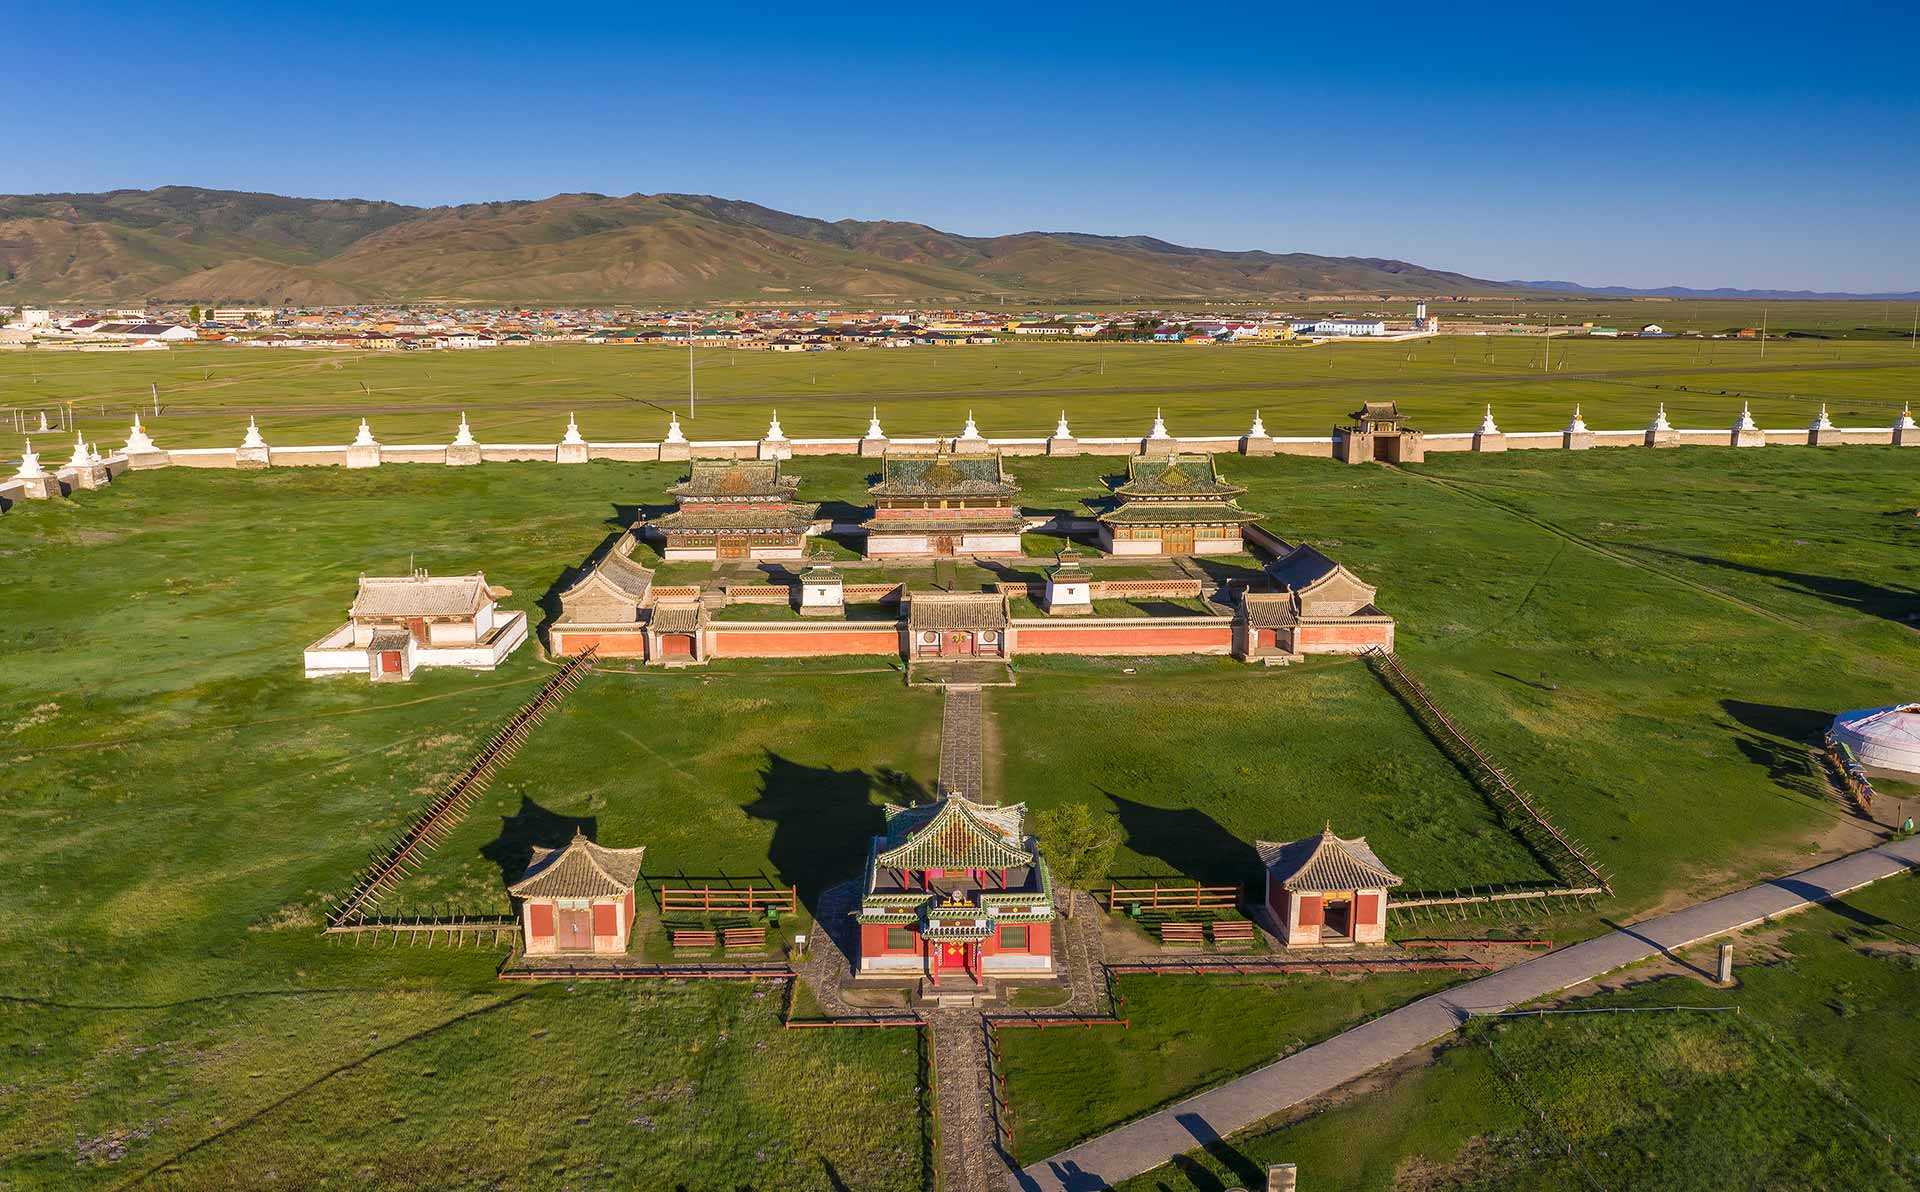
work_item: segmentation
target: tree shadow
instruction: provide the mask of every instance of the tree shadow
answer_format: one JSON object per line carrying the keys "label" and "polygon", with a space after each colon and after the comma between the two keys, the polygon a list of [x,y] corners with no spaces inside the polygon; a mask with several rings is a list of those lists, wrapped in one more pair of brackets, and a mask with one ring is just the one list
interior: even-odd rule
{"label": "tree shadow", "polygon": [[821,891],[857,872],[864,863],[869,841],[884,828],[884,814],[871,797],[876,788],[911,802],[927,797],[927,790],[916,780],[889,770],[874,776],[865,771],[808,766],[769,751],[762,769],[759,797],[742,808],[749,817],[770,822],[774,832],[766,856],[780,879],[793,884],[811,913],[816,909]]}
{"label": "tree shadow", "polygon": [[1114,803],[1129,848],[1142,855],[1156,858],[1181,875],[1208,882],[1246,887],[1260,867],[1256,848],[1222,827],[1211,815],[1194,808],[1163,808],[1137,802],[1101,789],[1101,793]]}
{"label": "tree shadow", "polygon": [[1852,611],[1909,626],[1920,619],[1920,590],[1884,586],[1867,581],[1837,576],[1825,576],[1766,567],[1713,557],[1648,546],[1639,548],[1649,553],[1775,581],[1787,590],[1814,597]]}
{"label": "tree shadow", "polygon": [[535,847],[560,848],[569,843],[577,829],[591,840],[597,836],[597,817],[577,817],[555,813],[522,794],[519,807],[512,816],[502,817],[500,835],[480,850],[481,856],[497,865],[504,885],[511,885],[525,875]]}

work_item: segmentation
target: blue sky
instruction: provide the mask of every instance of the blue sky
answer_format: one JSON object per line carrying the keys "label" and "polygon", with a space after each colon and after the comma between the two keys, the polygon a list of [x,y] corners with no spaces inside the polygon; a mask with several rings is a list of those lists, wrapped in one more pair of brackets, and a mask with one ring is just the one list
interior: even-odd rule
{"label": "blue sky", "polygon": [[1920,24],[1911,6],[1769,7],[1481,9],[1469,17],[1427,6],[1220,6],[844,7],[649,6],[602,17],[592,8],[365,6],[207,6],[100,21],[45,5],[1,5],[0,192],[95,190],[174,183],[427,204],[541,197],[563,191],[713,193],[825,218],[903,218],[973,235],[1037,229],[1147,235],[1212,247],[1395,257],[1490,278],[1554,278],[1601,284],[1884,290],[1920,289],[1920,105],[1910,55]]}

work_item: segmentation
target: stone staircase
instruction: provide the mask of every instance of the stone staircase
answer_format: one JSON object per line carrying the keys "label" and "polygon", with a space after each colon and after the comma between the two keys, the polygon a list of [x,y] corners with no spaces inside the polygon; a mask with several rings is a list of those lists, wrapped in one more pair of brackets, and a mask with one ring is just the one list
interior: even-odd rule
{"label": "stone staircase", "polygon": [[979,1008],[1000,999],[997,987],[991,980],[980,982],[948,977],[936,983],[923,978],[918,982],[914,1002],[917,1007],[940,1009]]}

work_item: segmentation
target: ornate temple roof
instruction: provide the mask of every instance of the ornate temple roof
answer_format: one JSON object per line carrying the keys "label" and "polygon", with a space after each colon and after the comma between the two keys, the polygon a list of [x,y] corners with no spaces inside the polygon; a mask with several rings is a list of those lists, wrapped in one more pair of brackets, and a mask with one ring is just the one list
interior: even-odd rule
{"label": "ornate temple roof", "polygon": [[1127,481],[1115,489],[1118,495],[1128,498],[1230,498],[1244,493],[1246,489],[1226,482],[1219,476],[1212,455],[1182,455],[1175,453],[1162,456],[1137,456],[1129,459]]}
{"label": "ornate temple roof", "polygon": [[746,499],[785,500],[793,496],[799,484],[799,477],[781,474],[779,460],[692,460],[688,477],[670,488],[669,492],[677,499]]}
{"label": "ornate temple roof", "polygon": [[955,455],[939,449],[935,451],[889,451],[883,456],[881,481],[869,487],[869,494],[875,497],[903,497],[1014,496],[1020,489],[1003,470],[1000,453]]}
{"label": "ornate temple roof", "polygon": [[570,599],[595,588],[605,588],[611,595],[629,600],[637,606],[644,603],[652,585],[653,571],[630,557],[636,545],[632,532],[627,532],[594,567],[559,595],[563,605]]}
{"label": "ornate temple roof", "polygon": [[652,628],[659,632],[687,633],[696,632],[706,623],[705,607],[697,600],[660,603],[655,605],[649,622]]}
{"label": "ornate temple roof", "polygon": [[995,805],[977,803],[955,794],[937,801],[912,807],[888,806],[886,832],[875,855],[875,863],[884,868],[910,870],[941,869],[1006,869],[1035,864],[1036,856],[1025,838],[1025,804]]}
{"label": "ornate temple roof", "polygon": [[492,602],[494,597],[482,574],[462,576],[433,577],[422,574],[406,577],[362,577],[349,615],[356,617],[472,616]]}
{"label": "ornate temple roof", "polygon": [[664,533],[692,533],[722,530],[758,530],[787,533],[803,532],[811,527],[818,505],[797,503],[756,505],[744,508],[733,508],[695,503],[651,519],[648,524]]}
{"label": "ornate temple roof", "polygon": [[1321,834],[1284,844],[1262,841],[1256,843],[1257,851],[1272,877],[1286,890],[1300,892],[1338,891],[1394,887],[1402,884],[1402,878],[1387,870],[1367,844],[1365,837],[1343,838],[1336,836],[1328,825]]}
{"label": "ornate temple roof", "polygon": [[618,897],[630,891],[637,880],[645,850],[644,846],[624,849],[605,848],[587,839],[577,827],[573,839],[563,848],[534,847],[526,874],[508,889],[511,894],[524,898],[573,898]]}

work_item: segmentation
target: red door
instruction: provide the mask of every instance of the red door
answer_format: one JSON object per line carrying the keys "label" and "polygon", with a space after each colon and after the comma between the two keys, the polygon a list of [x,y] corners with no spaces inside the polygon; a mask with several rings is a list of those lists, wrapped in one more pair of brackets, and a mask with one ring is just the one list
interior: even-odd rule
{"label": "red door", "polygon": [[402,660],[400,651],[381,651],[380,656],[380,664],[382,672],[388,674],[399,674],[402,669]]}
{"label": "red door", "polygon": [[941,948],[940,965],[942,973],[948,969],[957,968],[970,972],[968,961],[968,945],[958,942],[945,942]]}
{"label": "red door", "polygon": [[673,633],[668,633],[661,636],[662,655],[666,658],[682,658],[691,657],[693,652],[692,639],[690,635]]}
{"label": "red door", "polygon": [[940,653],[944,657],[971,655],[975,652],[974,634],[966,631],[949,631],[943,636]]}
{"label": "red door", "polygon": [[564,952],[592,951],[592,933],[591,912],[587,907],[573,908],[560,907],[556,909],[557,949]]}

